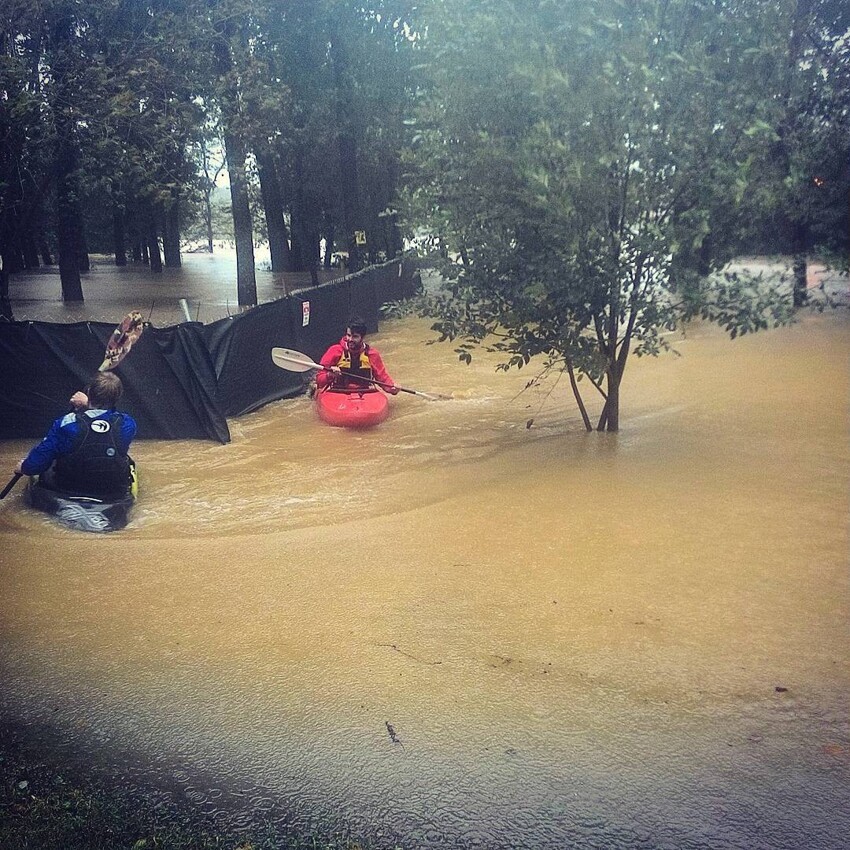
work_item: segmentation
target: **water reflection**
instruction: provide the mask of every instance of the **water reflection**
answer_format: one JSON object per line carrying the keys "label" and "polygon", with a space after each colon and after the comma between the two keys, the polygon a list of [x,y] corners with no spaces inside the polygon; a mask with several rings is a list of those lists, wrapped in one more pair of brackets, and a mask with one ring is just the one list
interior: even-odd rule
{"label": "water reflection", "polygon": [[[376,340],[396,377],[408,387],[454,395],[447,403],[397,396],[391,419],[375,431],[353,434],[321,425],[305,399],[285,400],[232,423],[232,444],[139,442],[142,496],[130,529],[111,538],[82,538],[22,509],[17,496],[0,508],[3,708],[34,724],[49,720],[74,744],[129,785],[155,786],[195,805],[218,824],[339,828],[386,846],[424,847],[843,848],[850,827],[847,629],[848,360],[850,332],[844,315],[809,316],[798,326],[730,343],[708,328],[694,328],[677,345],[685,356],[632,364],[625,380],[621,435],[586,435],[566,393],[519,393],[528,375],[496,373],[485,357],[463,368],[445,347],[425,346],[427,324],[412,319],[387,323]],[[26,444],[0,445],[0,460],[9,469]]]}

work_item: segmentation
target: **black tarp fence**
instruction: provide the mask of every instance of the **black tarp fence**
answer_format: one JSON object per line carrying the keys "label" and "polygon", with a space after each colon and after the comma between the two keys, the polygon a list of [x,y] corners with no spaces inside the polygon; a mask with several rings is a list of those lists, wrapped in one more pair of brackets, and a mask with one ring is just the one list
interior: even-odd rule
{"label": "black tarp fence", "polygon": [[[125,387],[120,407],[137,419],[140,439],[210,439],[225,443],[230,440],[227,418],[246,414],[272,401],[303,393],[308,375],[281,370],[271,362],[270,349],[277,346],[298,350],[316,360],[343,334],[349,316],[361,315],[372,333],[377,331],[381,305],[414,296],[422,284],[412,260],[394,261],[321,286],[303,290],[208,325],[192,322],[164,328],[149,326],[116,369]],[[85,385],[100,364],[114,325],[97,322],[68,323],[26,322],[0,322],[0,439],[34,438],[43,436],[52,421],[67,411],[70,396]]]}

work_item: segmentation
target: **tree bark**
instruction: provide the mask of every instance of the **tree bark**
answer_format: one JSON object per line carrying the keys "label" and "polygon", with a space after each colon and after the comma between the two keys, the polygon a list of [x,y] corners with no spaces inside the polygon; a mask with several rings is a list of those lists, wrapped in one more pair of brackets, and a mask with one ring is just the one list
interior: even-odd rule
{"label": "tree bark", "polygon": [[318,263],[319,237],[316,212],[308,201],[308,190],[304,173],[302,155],[298,151],[293,164],[293,170],[295,183],[292,193],[291,223],[293,271],[311,271],[311,279],[315,285],[317,281],[317,275],[313,273]]}
{"label": "tree bark", "polygon": [[805,306],[808,302],[807,279],[807,258],[806,254],[808,229],[804,223],[798,220],[793,223],[792,232],[793,274],[793,304],[796,309]]}
{"label": "tree bark", "polygon": [[150,270],[155,273],[162,273],[163,266],[154,214],[152,212],[148,215],[146,234],[146,242],[150,266]]}
{"label": "tree bark", "polygon": [[75,209],[74,222],[74,236],[76,247],[78,267],[81,272],[89,272],[91,267],[84,220],[81,206],[78,200],[75,200],[74,205]]}
{"label": "tree bark", "polygon": [[40,256],[41,254],[42,265],[47,266],[55,265],[48,244],[42,232],[39,232],[38,240]]}
{"label": "tree bark", "polygon": [[240,306],[253,306],[257,304],[257,293],[253,244],[253,231],[245,170],[245,152],[240,139],[234,133],[226,132],[224,138],[230,183],[231,199],[237,261],[237,288],[238,302]]}
{"label": "tree bark", "polygon": [[[777,131],[778,139],[777,154],[785,184],[792,179],[792,132],[796,117],[793,83],[798,65],[803,54],[805,34],[811,22],[814,0],[796,0],[793,8],[788,46],[786,81],[784,96],[784,114]],[[791,247],[793,258],[793,304],[795,308],[803,307],[808,300],[806,280],[807,274],[806,246],[808,233],[808,225],[798,197],[793,197],[790,202],[794,208],[785,210],[786,221],[790,231]]]}
{"label": "tree bark", "polygon": [[31,269],[38,268],[40,264],[38,250],[34,236],[31,231],[27,230],[22,236],[22,249],[26,268]]}
{"label": "tree bark", "polygon": [[55,166],[56,172],[56,205],[60,282],[63,301],[72,302],[83,302],[83,296],[78,259],[77,231],[75,217],[79,214],[76,205],[73,201],[75,161],[76,154],[72,143],[67,140],[57,126],[58,136]]}
{"label": "tree bark", "polygon": [[180,249],[179,199],[173,195],[172,202],[166,209],[164,215],[163,245],[166,267],[173,268],[179,268],[182,264]]}
{"label": "tree bark", "polygon": [[333,222],[326,216],[324,227],[325,253],[323,260],[323,266],[326,270],[332,268],[332,259],[334,251],[334,246],[335,228]]}
{"label": "tree bark", "polygon": [[302,215],[297,203],[293,203],[290,209],[290,239],[291,243],[290,252],[290,261],[291,271],[296,272],[300,272],[306,270],[306,264],[305,260],[306,250],[305,241],[306,241]]}
{"label": "tree bark", "polygon": [[14,319],[11,303],[9,296],[9,275],[3,253],[0,253],[0,316],[9,321],[13,321]]}
{"label": "tree bark", "polygon": [[574,368],[571,360],[568,358],[565,360],[572,389],[587,432],[591,432],[593,429],[579,389],[577,383],[574,372]]}
{"label": "tree bark", "polygon": [[125,227],[123,211],[117,203],[113,205],[113,247],[116,266],[122,267],[127,265]]}
{"label": "tree bark", "polygon": [[617,432],[619,428],[619,391],[623,373],[615,358],[610,357],[606,372],[607,382],[607,390],[605,403],[597,425],[597,431]]}
{"label": "tree bark", "polygon": [[79,189],[77,182],[77,150],[73,118],[69,111],[75,100],[75,93],[70,82],[73,59],[72,46],[74,24],[71,9],[60,5],[49,10],[48,20],[53,86],[50,94],[55,132],[55,142],[53,150],[53,171],[56,194],[56,216],[60,279],[63,300],[71,302],[83,301],[79,264],[78,199]]}
{"label": "tree bark", "polygon": [[361,212],[357,152],[357,144],[351,119],[354,110],[353,95],[348,74],[348,65],[344,44],[339,34],[339,30],[335,22],[331,24],[331,58],[336,89],[336,114],[338,129],[338,144],[340,184],[345,238],[348,254],[348,269],[352,272],[358,271],[363,265],[362,251],[356,240],[356,231],[361,230]]}
{"label": "tree bark", "polygon": [[212,219],[211,192],[208,188],[204,194],[204,219],[207,241],[208,252],[212,254],[214,250],[213,236]]}
{"label": "tree bark", "polygon": [[[387,259],[401,255],[404,251],[402,234],[398,222],[398,217],[395,213],[384,217],[387,242]],[[387,166],[387,191],[386,200],[388,204],[392,204],[397,192],[398,180],[398,162],[391,158]]]}
{"label": "tree bark", "polygon": [[253,230],[245,170],[246,152],[240,135],[232,129],[239,115],[240,105],[238,86],[233,74],[234,63],[231,51],[231,39],[234,34],[234,19],[226,19],[218,25],[214,48],[217,71],[223,84],[221,99],[224,146],[230,181],[231,203],[237,259],[237,293],[239,306],[253,306],[257,304],[257,295],[253,241]]}
{"label": "tree bark", "polygon": [[272,272],[287,272],[292,270],[287,228],[284,216],[285,212],[280,182],[278,178],[276,164],[270,151],[263,146],[258,146],[255,153],[269,241]]}

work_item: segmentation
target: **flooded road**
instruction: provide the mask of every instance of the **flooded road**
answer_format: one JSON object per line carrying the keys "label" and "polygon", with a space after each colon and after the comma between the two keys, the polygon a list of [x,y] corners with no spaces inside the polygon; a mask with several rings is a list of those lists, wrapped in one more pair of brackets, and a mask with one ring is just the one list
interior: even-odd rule
{"label": "flooded road", "polygon": [[[620,435],[584,434],[566,384],[520,393],[532,372],[496,373],[486,356],[458,365],[449,346],[427,346],[427,323],[412,319],[385,321],[374,341],[399,384],[453,396],[448,402],[397,395],[389,421],[369,432],[351,433],[320,424],[307,398],[281,401],[231,423],[232,444],[138,441],[141,494],[129,529],[111,537],[74,534],[25,509],[17,492],[0,504],[0,713],[55,730],[59,744],[124,785],[146,788],[149,799],[180,798],[222,827],[284,822],[309,831],[318,818],[386,848],[844,848],[850,829],[848,512],[850,323],[844,312],[805,317],[798,325],[730,342],[714,329],[696,326],[675,344],[683,356],[631,362],[624,381]],[[0,443],[0,468],[10,470],[30,443]]]}

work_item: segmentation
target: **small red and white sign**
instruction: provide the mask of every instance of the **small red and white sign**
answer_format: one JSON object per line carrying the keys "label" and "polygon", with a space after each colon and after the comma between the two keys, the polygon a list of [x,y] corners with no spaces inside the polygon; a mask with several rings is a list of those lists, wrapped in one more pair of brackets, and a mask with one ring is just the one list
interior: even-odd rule
{"label": "small red and white sign", "polygon": [[310,301],[302,301],[302,327],[305,327],[309,325],[310,317]]}

